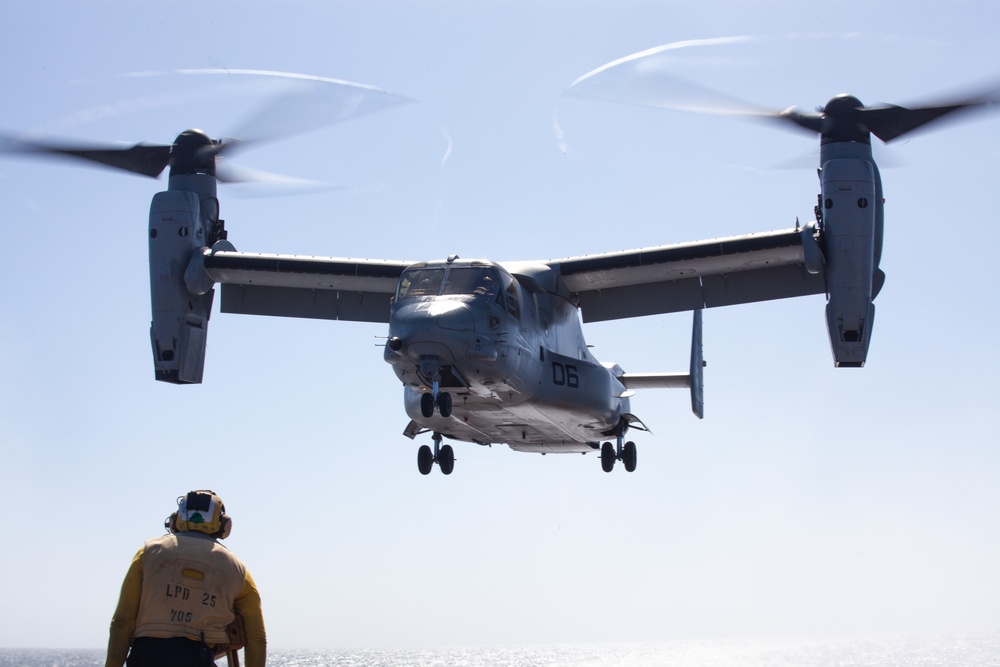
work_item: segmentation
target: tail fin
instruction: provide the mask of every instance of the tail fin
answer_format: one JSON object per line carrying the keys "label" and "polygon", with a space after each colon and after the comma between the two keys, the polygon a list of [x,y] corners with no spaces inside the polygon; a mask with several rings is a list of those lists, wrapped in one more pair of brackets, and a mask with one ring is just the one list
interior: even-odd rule
{"label": "tail fin", "polygon": [[636,374],[626,373],[617,378],[630,390],[649,388],[690,388],[692,411],[701,420],[704,416],[704,368],[706,364],[703,355],[702,332],[702,310],[695,310],[693,314],[692,337],[689,373],[640,373]]}
{"label": "tail fin", "polygon": [[692,409],[693,413],[701,420],[704,416],[704,369],[706,365],[703,354],[702,331],[702,310],[695,310],[693,314],[692,339],[690,365],[690,385]]}

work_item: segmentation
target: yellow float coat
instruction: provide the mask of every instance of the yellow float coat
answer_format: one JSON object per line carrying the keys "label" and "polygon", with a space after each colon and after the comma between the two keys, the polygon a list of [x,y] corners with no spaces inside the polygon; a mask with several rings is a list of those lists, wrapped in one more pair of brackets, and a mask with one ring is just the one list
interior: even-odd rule
{"label": "yellow float coat", "polygon": [[187,637],[215,647],[227,645],[226,627],[234,618],[234,612],[244,618],[247,640],[244,656],[246,667],[265,667],[266,639],[259,595],[252,577],[238,558],[213,539],[199,533],[178,533],[147,541],[134,558],[124,581],[119,602],[112,621],[106,667],[120,667],[124,664],[128,649],[134,637]]}

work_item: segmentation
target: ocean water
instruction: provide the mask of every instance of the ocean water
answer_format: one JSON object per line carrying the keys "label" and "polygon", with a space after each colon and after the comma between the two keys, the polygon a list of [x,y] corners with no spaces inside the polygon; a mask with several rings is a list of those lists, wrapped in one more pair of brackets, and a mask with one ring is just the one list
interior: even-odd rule
{"label": "ocean water", "polygon": [[[886,640],[824,641],[670,641],[627,643],[511,646],[507,647],[458,647],[435,649],[269,650],[268,667],[660,667],[903,667],[1000,667],[1000,635],[984,637],[903,638]],[[104,663],[104,650],[0,649],[0,667],[101,667]],[[216,664],[225,667],[225,659]]]}

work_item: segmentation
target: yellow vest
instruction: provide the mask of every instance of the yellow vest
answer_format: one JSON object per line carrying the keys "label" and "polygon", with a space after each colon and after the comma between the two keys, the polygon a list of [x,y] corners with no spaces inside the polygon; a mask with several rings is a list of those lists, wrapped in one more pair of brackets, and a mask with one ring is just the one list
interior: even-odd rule
{"label": "yellow vest", "polygon": [[142,577],[142,590],[134,637],[188,637],[211,645],[228,643],[226,627],[234,618],[233,601],[240,594],[246,573],[245,567],[239,559],[213,539],[180,533],[146,541],[141,559]]}

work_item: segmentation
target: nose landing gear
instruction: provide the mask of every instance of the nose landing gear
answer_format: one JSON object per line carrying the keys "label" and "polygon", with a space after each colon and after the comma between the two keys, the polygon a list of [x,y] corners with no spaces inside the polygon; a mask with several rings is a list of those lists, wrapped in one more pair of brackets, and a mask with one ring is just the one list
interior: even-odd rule
{"label": "nose landing gear", "polygon": [[450,393],[440,391],[441,375],[437,359],[433,357],[423,357],[421,361],[421,374],[432,379],[432,392],[421,395],[421,415],[426,418],[433,417],[435,406],[440,415],[446,419],[452,415],[452,398]]}
{"label": "nose landing gear", "polygon": [[446,418],[451,416],[453,403],[451,394],[448,392],[440,392],[437,388],[438,383],[435,380],[433,392],[421,394],[421,413],[423,417],[428,418],[433,416],[436,407],[440,415]]}
{"label": "nose landing gear", "polygon": [[433,450],[428,445],[422,445],[418,450],[418,470],[423,475],[428,475],[436,462],[444,475],[449,475],[453,472],[455,460],[453,448],[449,445],[441,445],[441,441],[443,436],[439,433],[435,432],[432,437],[434,445]]}

